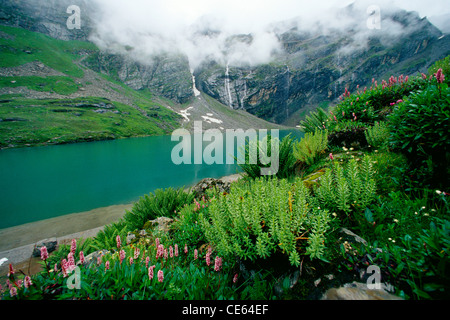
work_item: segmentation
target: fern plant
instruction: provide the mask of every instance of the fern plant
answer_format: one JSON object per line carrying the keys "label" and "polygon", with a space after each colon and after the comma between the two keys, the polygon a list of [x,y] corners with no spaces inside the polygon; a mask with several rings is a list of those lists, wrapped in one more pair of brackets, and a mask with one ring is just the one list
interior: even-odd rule
{"label": "fern plant", "polygon": [[305,164],[310,165],[314,164],[318,157],[324,154],[327,148],[328,142],[328,132],[326,131],[317,130],[313,133],[307,133],[299,142],[295,143],[293,149],[293,153],[296,159]]}
{"label": "fern plant", "polygon": [[306,116],[305,120],[301,121],[300,126],[301,130],[306,133],[313,133],[317,131],[318,130],[326,130],[329,117],[325,111],[321,108],[319,107],[316,111],[312,112],[307,116]]}
{"label": "fern plant", "polygon": [[360,165],[355,159],[350,160],[345,166],[337,162],[334,163],[332,169],[328,170],[326,174],[322,176],[319,186],[315,188],[315,193],[320,203],[320,205],[332,211],[341,213],[352,220],[357,218],[375,198],[376,194],[376,184],[374,178],[374,171],[372,162],[370,156],[365,156]]}
{"label": "fern plant", "polygon": [[211,200],[208,216],[201,214],[199,218],[207,240],[215,245],[221,256],[236,256],[244,260],[248,259],[252,260],[268,258],[276,252],[282,252],[287,256],[291,264],[296,266],[300,265],[300,255],[309,255],[314,258],[324,258],[325,252],[325,236],[331,220],[328,211],[310,205],[315,201],[300,179],[296,179],[293,183],[283,180],[271,179],[267,180],[259,178],[246,184],[234,186],[229,195],[221,195]]}
{"label": "fern plant", "polygon": [[177,189],[169,188],[167,189],[159,189],[143,197],[137,202],[134,205],[131,211],[127,211],[124,217],[125,223],[126,221],[128,231],[133,231],[137,229],[141,229],[147,221],[155,219],[159,217],[164,217],[171,218],[175,216],[177,211],[179,211],[184,205],[193,203],[194,195],[191,193],[184,192],[183,188]]}

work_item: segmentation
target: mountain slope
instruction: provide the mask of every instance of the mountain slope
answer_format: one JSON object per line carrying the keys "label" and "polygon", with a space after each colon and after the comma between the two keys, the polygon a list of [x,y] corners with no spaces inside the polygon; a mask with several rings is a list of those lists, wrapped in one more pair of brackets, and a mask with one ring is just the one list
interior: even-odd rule
{"label": "mountain slope", "polygon": [[[106,75],[98,73],[86,67],[83,61],[98,53],[98,49],[90,43],[81,41],[62,41],[44,35],[19,28],[0,26],[0,148],[57,144],[141,136],[170,134],[181,125],[193,129],[183,123],[184,119],[180,111],[190,104],[198,105],[197,100],[190,99],[183,105],[155,96],[148,90],[137,91]],[[192,117],[192,121],[203,121],[206,129],[213,127],[208,119],[201,117],[210,113],[221,120],[220,127],[227,128],[266,128],[274,126],[244,112],[239,112],[223,108],[219,103],[205,100],[201,98],[201,105]]]}

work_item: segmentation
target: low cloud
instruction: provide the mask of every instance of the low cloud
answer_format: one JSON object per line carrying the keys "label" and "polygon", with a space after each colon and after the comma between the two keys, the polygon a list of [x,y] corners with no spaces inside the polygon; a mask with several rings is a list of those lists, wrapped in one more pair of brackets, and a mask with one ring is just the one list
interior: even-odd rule
{"label": "low cloud", "polygon": [[[370,30],[367,26],[367,21],[370,17],[366,9],[376,1],[357,1],[353,6],[354,10],[350,11],[342,10],[353,1],[324,0],[318,1],[281,0],[275,1],[263,0],[255,1],[229,0],[225,2],[206,0],[127,0],[92,0],[101,8],[94,19],[96,25],[95,32],[91,38],[98,46],[116,53],[132,52],[135,57],[145,61],[155,55],[169,52],[188,56],[192,70],[205,60],[212,59],[222,64],[239,65],[256,65],[269,62],[274,55],[282,52],[282,46],[277,35],[294,27],[301,32],[309,31],[313,34],[331,35],[339,33],[352,35],[349,43],[341,50],[343,54],[366,48],[368,39],[376,33],[384,41],[393,41],[397,37],[411,31],[393,20],[383,20],[381,30]],[[382,15],[395,9],[386,1],[378,1],[382,11]]]}

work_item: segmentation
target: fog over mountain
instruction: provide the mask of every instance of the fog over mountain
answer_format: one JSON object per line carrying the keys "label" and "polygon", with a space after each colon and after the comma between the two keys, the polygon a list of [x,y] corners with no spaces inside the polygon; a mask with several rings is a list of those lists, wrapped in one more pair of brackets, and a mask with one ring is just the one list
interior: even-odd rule
{"label": "fog over mountain", "polygon": [[[399,1],[339,1],[330,0],[313,2],[293,0],[267,1],[243,1],[233,0],[225,2],[198,0],[188,2],[179,0],[159,1],[132,0],[125,2],[118,0],[92,0],[99,8],[99,13],[93,17],[96,32],[91,36],[91,40],[102,48],[119,54],[125,47],[134,49],[135,57],[146,60],[151,56],[167,52],[187,54],[192,68],[196,68],[203,60],[214,60],[222,64],[239,65],[247,64],[252,66],[270,62],[272,58],[282,51],[278,35],[294,28],[303,32],[325,35],[333,34],[337,32],[351,32],[353,40],[342,52],[350,53],[355,49],[366,48],[369,38],[375,34],[386,42],[393,42],[400,36],[414,31],[415,26],[384,18],[403,6],[416,9],[422,16],[430,10],[425,6],[419,4],[423,2]],[[379,14],[383,22],[379,29],[374,30],[368,29],[368,20],[377,18],[372,16],[374,6],[380,8]],[[234,41],[229,38],[235,35],[252,35],[251,41]],[[348,13],[342,9],[352,3],[353,10]],[[440,2],[445,9],[443,1],[437,1],[432,8],[438,8]]]}

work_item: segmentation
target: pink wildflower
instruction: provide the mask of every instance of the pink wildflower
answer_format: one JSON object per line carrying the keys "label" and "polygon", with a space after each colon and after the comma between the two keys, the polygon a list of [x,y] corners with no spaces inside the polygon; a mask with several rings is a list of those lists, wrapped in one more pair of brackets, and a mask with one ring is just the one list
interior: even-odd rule
{"label": "pink wildflower", "polygon": [[80,261],[83,265],[85,261],[85,259],[84,252],[82,251],[80,251]]}
{"label": "pink wildflower", "polygon": [[158,259],[159,257],[163,257],[164,255],[164,246],[160,244],[160,246],[159,244],[157,248],[156,259]]}
{"label": "pink wildflower", "polygon": [[160,245],[160,239],[158,238],[156,238],[155,241],[156,248],[158,248]]}
{"label": "pink wildflower", "polygon": [[75,269],[76,266],[75,265],[74,257],[72,253],[73,252],[69,252],[68,256],[67,265],[68,265],[67,269],[70,273],[71,272]]}
{"label": "pink wildflower", "polygon": [[20,290],[22,288],[23,280],[18,280],[17,282],[17,286]]}
{"label": "pink wildflower", "polygon": [[330,153],[329,156],[330,160],[334,160],[334,157],[332,153]]}
{"label": "pink wildflower", "polygon": [[67,274],[68,264],[66,259],[63,259],[61,262],[61,268],[63,275],[63,277],[67,277]]}
{"label": "pink wildflower", "polygon": [[48,258],[48,252],[46,247],[44,245],[43,248],[42,246],[40,250],[41,254],[41,260],[42,260],[46,261]]}
{"label": "pink wildflower", "polygon": [[440,68],[435,75],[436,78],[438,83],[443,83],[445,79],[445,74],[444,76],[442,68]]}
{"label": "pink wildflower", "polygon": [[9,270],[8,277],[9,277],[15,274],[15,271],[12,265],[13,264],[9,264]]}
{"label": "pink wildflower", "polygon": [[146,268],[148,268],[148,265],[150,261],[150,257],[146,257],[145,264]]}
{"label": "pink wildflower", "polygon": [[194,260],[197,260],[198,258],[198,251],[196,248],[194,251]]}
{"label": "pink wildflower", "polygon": [[118,250],[121,246],[121,239],[119,235],[117,235],[116,240]]}
{"label": "pink wildflower", "polygon": [[32,284],[31,278],[28,276],[26,276],[24,280],[24,284],[25,288],[29,288]]}
{"label": "pink wildflower", "polygon": [[124,250],[120,250],[119,255],[120,263],[122,263],[122,262],[125,258],[126,254]]}
{"label": "pink wildflower", "polygon": [[162,270],[159,270],[157,276],[158,276],[158,280],[161,284],[164,280],[164,274]]}
{"label": "pink wildflower", "polygon": [[97,257],[97,265],[100,265],[102,262],[102,257],[100,256],[101,257]]}
{"label": "pink wildflower", "polygon": [[154,276],[154,270],[156,267],[157,266],[152,266],[148,268],[148,272],[149,280],[152,280]]}
{"label": "pink wildflower", "polygon": [[422,72],[422,76],[423,80],[427,80],[427,75],[423,73]]}
{"label": "pink wildflower", "polygon": [[233,283],[237,283],[238,277],[238,275],[237,272],[233,278]]}
{"label": "pink wildflower", "polygon": [[139,258],[140,252],[139,248],[136,247],[134,251],[134,259],[137,260]]}
{"label": "pink wildflower", "polygon": [[176,243],[175,246],[174,253],[175,257],[178,257],[179,253],[178,245]]}
{"label": "pink wildflower", "polygon": [[164,259],[166,259],[167,261],[168,257],[168,253],[167,249],[164,249]]}
{"label": "pink wildflower", "polygon": [[174,255],[174,251],[172,246],[169,247],[170,256],[172,259]]}
{"label": "pink wildflower", "polygon": [[72,239],[71,246],[70,252],[71,251],[74,255],[75,253],[77,244],[76,246],[76,239]]}
{"label": "pink wildflower", "polygon": [[17,289],[14,287],[13,286],[10,290],[10,296],[12,297],[17,296]]}
{"label": "pink wildflower", "polygon": [[188,253],[188,249],[187,244],[185,244],[184,253],[187,254]]}
{"label": "pink wildflower", "polygon": [[105,269],[108,270],[110,269],[110,261],[106,261],[105,265]]}
{"label": "pink wildflower", "polygon": [[129,261],[130,265],[132,265],[134,261],[132,256],[131,258],[130,256]]}
{"label": "pink wildflower", "polygon": [[208,251],[205,258],[206,259],[206,263],[209,267],[211,263],[210,261],[210,257],[211,255]]}
{"label": "pink wildflower", "polygon": [[222,266],[222,258],[221,258],[217,256],[215,259],[215,263],[214,270],[218,272]]}

